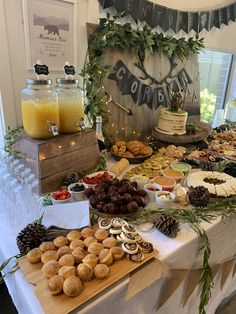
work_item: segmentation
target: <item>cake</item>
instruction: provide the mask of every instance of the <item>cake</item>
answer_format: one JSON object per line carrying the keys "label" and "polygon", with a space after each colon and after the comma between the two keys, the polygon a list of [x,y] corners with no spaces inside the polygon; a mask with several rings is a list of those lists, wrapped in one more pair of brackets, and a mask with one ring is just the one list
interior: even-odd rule
{"label": "cake", "polygon": [[177,134],[178,135],[182,135],[186,133],[186,125],[188,113],[184,111],[174,112],[171,111],[166,108],[161,108],[160,111],[159,119],[157,125],[156,130],[161,133],[171,135]]}

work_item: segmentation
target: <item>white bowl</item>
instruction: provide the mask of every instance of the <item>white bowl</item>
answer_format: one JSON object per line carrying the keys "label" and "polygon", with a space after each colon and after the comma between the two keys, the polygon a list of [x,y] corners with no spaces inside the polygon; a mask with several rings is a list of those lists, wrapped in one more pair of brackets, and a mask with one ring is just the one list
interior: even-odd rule
{"label": "white bowl", "polygon": [[131,177],[130,180],[132,182],[137,182],[138,188],[143,190],[145,185],[148,181],[149,179],[147,177],[140,175],[135,175]]}
{"label": "white bowl", "polygon": [[[154,183],[147,183],[146,185],[145,183],[144,189],[146,192],[149,198],[150,202],[155,202],[155,196],[157,191],[162,191],[162,187],[158,184]],[[153,188],[154,190],[152,191],[148,188]]]}
{"label": "white bowl", "polygon": [[60,204],[65,203],[71,201],[72,198],[72,194],[69,192],[70,193],[70,197],[66,199],[62,200],[57,200],[52,197],[55,192],[57,192],[56,190],[50,197],[52,201],[53,204]]}
{"label": "white bowl", "polygon": [[[109,171],[98,171],[100,172],[96,172],[89,175],[84,176],[87,177],[91,178],[100,174],[104,174],[102,173],[106,172],[113,178],[109,179],[111,180],[115,178],[115,174]],[[82,180],[82,182],[85,186],[89,188],[89,187],[93,187],[92,188],[96,186],[98,183],[94,184],[90,184],[83,181],[85,180]]]}
{"label": "white bowl", "polygon": [[[156,202],[159,207],[168,207],[170,206],[174,203],[175,197],[176,196],[172,193],[168,191],[158,191],[160,192],[156,192],[155,196]],[[166,196],[170,196],[167,198],[163,198],[161,197],[162,195]]]}
{"label": "white bowl", "polygon": [[[86,188],[85,184],[84,184],[80,182],[75,182],[77,183],[74,183],[68,186],[68,190],[72,195],[74,199],[74,200],[78,201],[82,201],[82,200],[86,199],[86,197],[84,193]],[[75,186],[78,184],[82,185],[84,186],[84,190],[82,191],[76,191],[70,190]]]}

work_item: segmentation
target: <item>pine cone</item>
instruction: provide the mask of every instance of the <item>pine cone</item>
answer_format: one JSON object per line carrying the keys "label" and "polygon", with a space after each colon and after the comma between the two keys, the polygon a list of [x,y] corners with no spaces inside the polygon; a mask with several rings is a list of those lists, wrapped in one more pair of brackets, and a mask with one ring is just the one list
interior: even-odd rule
{"label": "pine cone", "polygon": [[74,172],[73,172],[69,174],[65,177],[65,178],[62,185],[64,186],[68,186],[73,183],[75,183],[79,181],[79,178],[78,173]]}
{"label": "pine cone", "polygon": [[178,229],[179,225],[177,220],[169,216],[165,215],[161,215],[156,221],[156,228],[161,232],[167,236],[171,238],[173,238],[177,236]]}
{"label": "pine cone", "polygon": [[199,160],[195,158],[186,157],[181,160],[181,161],[193,166],[199,166]]}
{"label": "pine cone", "polygon": [[192,206],[197,207],[206,207],[209,202],[210,198],[210,194],[207,188],[206,188],[202,186],[198,186],[194,188],[192,188],[190,189],[189,196],[189,201]]}
{"label": "pine cone", "polygon": [[216,169],[216,164],[210,161],[200,161],[199,164],[199,166],[202,170],[207,171],[215,171]]}
{"label": "pine cone", "polygon": [[46,235],[46,230],[44,226],[40,223],[38,222],[34,222],[30,224],[29,224],[23,229],[21,231],[18,235],[16,239],[17,245],[19,249],[20,253],[26,254],[29,251],[34,248],[39,246],[45,239]]}

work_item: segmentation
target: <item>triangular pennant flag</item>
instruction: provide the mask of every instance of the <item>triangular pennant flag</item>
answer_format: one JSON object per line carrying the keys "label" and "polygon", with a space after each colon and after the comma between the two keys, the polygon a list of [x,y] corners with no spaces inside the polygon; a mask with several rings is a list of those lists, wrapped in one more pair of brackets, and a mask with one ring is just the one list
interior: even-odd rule
{"label": "triangular pennant flag", "polygon": [[227,10],[225,6],[224,8],[220,8],[219,11],[219,20],[221,26],[223,24],[228,25],[227,12]]}
{"label": "triangular pennant flag", "polygon": [[138,19],[138,14],[139,0],[127,0],[129,1],[124,1],[124,10],[126,13],[126,15],[131,15],[135,21]]}
{"label": "triangular pennant flag", "polygon": [[218,272],[221,266],[221,264],[217,264],[211,267],[212,275],[212,279],[213,281]]}
{"label": "triangular pennant flag", "polygon": [[204,28],[207,29],[208,29],[209,17],[209,12],[207,11],[203,11],[199,13],[199,25],[198,32],[200,33]]}
{"label": "triangular pennant flag", "polygon": [[130,299],[138,293],[150,285],[164,276],[167,275],[168,270],[166,266],[161,262],[157,259],[154,259],[147,263],[142,267],[142,266],[136,271],[132,272],[129,282],[128,289],[126,297],[126,301]]}
{"label": "triangular pennant flag", "polygon": [[188,12],[188,34],[191,30],[195,30],[193,31],[198,32],[198,25],[199,17],[198,12]]}
{"label": "triangular pennant flag", "polygon": [[186,276],[186,274],[189,272],[186,270],[170,270],[170,274],[169,278],[166,279],[162,289],[161,290],[159,301],[157,306],[156,311],[158,311],[166,302],[178,288],[183,281]]}
{"label": "triangular pennant flag", "polygon": [[166,16],[166,8],[157,4],[154,4],[153,8],[153,12],[152,16],[151,25],[149,24],[152,28],[154,28],[158,26],[162,27],[163,25],[163,21],[165,20]]}
{"label": "triangular pennant flag", "polygon": [[185,290],[183,296],[183,308],[185,305],[188,301],[194,291],[197,286],[198,285],[202,270],[200,269],[192,269],[194,270],[190,270],[189,276],[187,280],[187,284],[185,288]]}
{"label": "triangular pennant flag", "polygon": [[226,8],[227,12],[227,18],[228,22],[231,21],[235,21],[236,17],[235,15],[234,6],[232,5],[230,5]]}
{"label": "triangular pennant flag", "polygon": [[212,22],[213,26],[220,29],[219,13],[219,10],[213,10],[212,13]]}
{"label": "triangular pennant flag", "polygon": [[230,273],[235,262],[235,260],[231,260],[226,262],[223,264],[223,270],[221,280],[221,290],[222,290],[227,279]]}
{"label": "triangular pennant flag", "polygon": [[236,271],[236,261],[233,269],[232,276],[233,277],[235,275]]}

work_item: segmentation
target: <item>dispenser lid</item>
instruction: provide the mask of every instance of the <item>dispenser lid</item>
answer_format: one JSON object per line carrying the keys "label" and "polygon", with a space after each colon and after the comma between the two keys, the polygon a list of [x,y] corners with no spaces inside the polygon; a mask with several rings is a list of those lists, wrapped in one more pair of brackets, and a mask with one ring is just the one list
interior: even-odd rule
{"label": "dispenser lid", "polygon": [[79,80],[77,79],[72,79],[60,78],[56,78],[56,83],[61,84],[78,84],[79,82]]}
{"label": "dispenser lid", "polygon": [[26,79],[26,84],[37,85],[51,85],[52,83],[53,82],[49,79]]}

